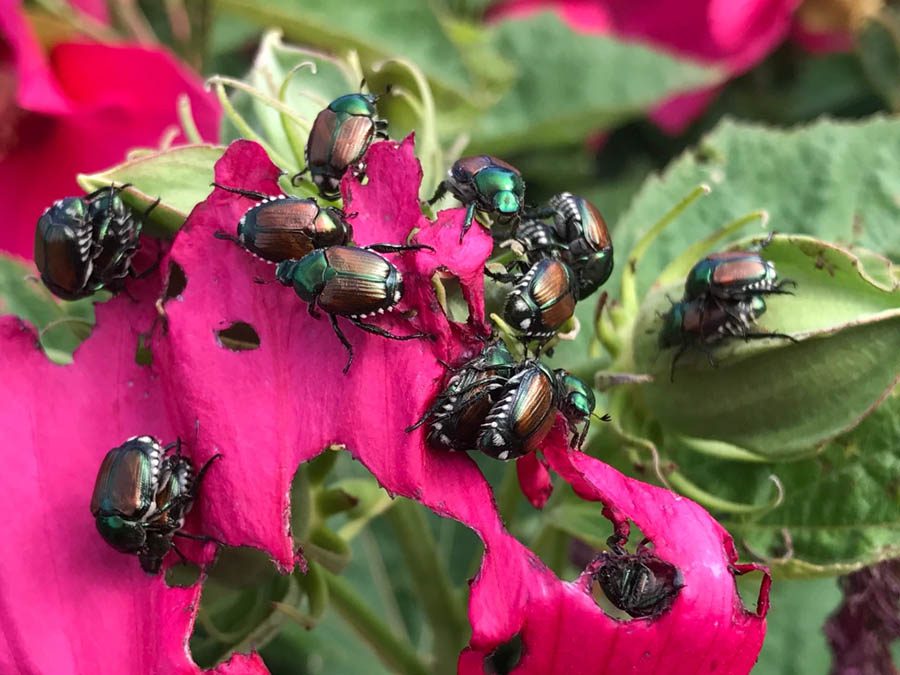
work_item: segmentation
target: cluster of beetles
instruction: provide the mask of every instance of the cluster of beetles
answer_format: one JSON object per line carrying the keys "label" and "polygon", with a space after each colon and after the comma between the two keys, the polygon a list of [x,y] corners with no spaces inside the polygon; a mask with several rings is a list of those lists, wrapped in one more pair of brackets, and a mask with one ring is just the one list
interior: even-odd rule
{"label": "cluster of beetles", "polygon": [[[517,168],[495,157],[480,154],[456,161],[428,204],[433,205],[448,193],[467,207],[459,242],[477,219],[490,220],[492,235],[516,242],[521,255],[501,273],[485,270],[488,277],[509,286],[502,314],[524,345],[525,359],[515,359],[502,339],[487,337],[479,354],[459,365],[447,364],[447,381],[431,406],[406,432],[425,426],[428,446],[443,451],[479,451],[498,460],[515,459],[535,450],[548,434],[559,411],[567,419],[574,447],[582,447],[596,403],[590,385],[562,369],[551,370],[539,360],[542,351],[574,315],[576,303],[594,293],[612,275],[613,247],[606,224],[598,210],[587,200],[564,191],[536,209],[525,206],[525,182]],[[404,295],[402,274],[386,256],[429,247],[417,244],[352,245],[353,231],[344,211],[311,198],[267,194],[216,184],[219,188],[256,201],[238,221],[235,233],[215,233],[275,266],[275,280],[294,289],[316,319],[324,313],[348,355],[344,373],[352,366],[353,350],[338,319],[370,333],[396,341],[431,337],[423,333],[396,335],[370,320],[393,309]],[[151,436],[138,436],[109,451],[99,469],[90,507],[102,538],[117,551],[137,555],[142,569],[156,575],[170,549],[181,555],[174,537],[208,539],[180,532],[213,457],[197,473],[177,442],[165,447]],[[88,195],[57,200],[38,220],[34,256],[44,285],[61,299],[74,300],[102,290],[121,291],[128,276],[136,276],[131,262],[138,248],[143,217],[126,208],[120,196],[124,185],[104,187]],[[697,346],[708,352],[710,345],[725,338],[790,337],[752,331],[755,320],[765,309],[764,295],[785,292],[772,263],[761,258],[758,249],[708,255],[691,270],[683,296],[663,318],[660,348],[678,347],[671,368],[688,347]],[[337,200],[341,178],[349,171],[363,178],[365,153],[375,139],[387,139],[386,122],[377,116],[377,95],[358,93],[338,97],[316,116],[306,148],[306,168],[291,181],[310,180],[325,200]],[[595,576],[614,605],[634,616],[651,616],[664,610],[681,586],[679,573],[643,548],[631,555],[617,538],[602,555]]]}

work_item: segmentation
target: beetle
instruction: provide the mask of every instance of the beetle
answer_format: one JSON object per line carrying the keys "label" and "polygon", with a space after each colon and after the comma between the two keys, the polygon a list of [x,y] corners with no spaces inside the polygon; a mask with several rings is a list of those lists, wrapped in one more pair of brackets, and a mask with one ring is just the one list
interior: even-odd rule
{"label": "beetle", "polygon": [[418,421],[406,429],[408,433],[428,422],[426,442],[435,449],[453,451],[474,451],[484,420],[505,384],[519,366],[502,341],[490,342],[477,356],[457,368],[435,401]]}
{"label": "beetle", "polygon": [[280,283],[292,287],[298,296],[308,303],[308,312],[315,318],[321,317],[316,308],[321,308],[329,317],[333,330],[348,353],[348,360],[343,370],[346,375],[352,363],[354,354],[351,345],[338,325],[337,317],[342,316],[364,331],[394,340],[431,339],[431,334],[415,333],[408,335],[396,335],[380,327],[361,321],[366,317],[391,311],[403,296],[403,282],[400,270],[378,253],[396,253],[413,250],[435,250],[427,245],[405,245],[374,244],[363,247],[335,246],[314,250],[299,260],[281,261],[276,268],[276,277]]}
{"label": "beetle", "polygon": [[465,205],[467,210],[460,236],[460,243],[470,228],[477,210],[488,214],[499,223],[514,223],[524,210],[525,183],[519,170],[506,162],[490,155],[478,155],[459,159],[453,164],[446,179],[439,184],[433,196],[427,203],[432,206],[448,192]]}
{"label": "beetle", "polygon": [[520,332],[525,342],[533,340],[544,342],[553,337],[557,332],[574,314],[576,302],[576,280],[571,268],[564,262],[546,257],[536,263],[521,277],[508,294],[503,311],[503,318]]}
{"label": "beetle", "polygon": [[[567,191],[553,196],[544,208],[529,210],[525,215],[527,219],[515,237],[522,243],[532,262],[542,257],[556,257],[568,263],[577,277],[578,300],[593,294],[610,277],[614,265],[613,248],[607,225],[599,211],[590,201]],[[553,224],[549,225],[540,220],[552,216]]]}
{"label": "beetle", "polygon": [[[136,436],[108,452],[101,465],[94,486],[90,507],[98,532],[111,547],[121,552],[136,555],[143,570],[150,574],[157,574],[161,568],[162,560],[166,553],[174,547],[173,540],[175,536],[205,540],[209,538],[180,533],[185,516],[191,507],[207,470],[220,455],[215,455],[204,464],[195,480],[191,462],[180,453],[180,441],[164,447],[152,436]],[[177,448],[176,454],[165,454],[172,448]]]}
{"label": "beetle", "polygon": [[[580,450],[589,430],[591,416],[598,417],[601,421],[608,422],[612,418],[607,414],[600,416],[594,415],[596,401],[593,391],[589,385],[576,376],[563,369],[558,369],[554,371],[556,381],[557,406],[564,416],[573,435],[573,446]],[[577,425],[584,421],[582,429],[578,432]]]}
{"label": "beetle", "polygon": [[633,555],[624,549],[622,540],[614,536],[608,539],[609,551],[601,553],[593,564],[592,580],[598,583],[611,603],[634,618],[656,617],[668,610],[685,584],[681,571],[675,566],[659,558],[642,542]]}
{"label": "beetle", "polygon": [[364,170],[363,157],[374,139],[387,139],[387,122],[379,118],[376,105],[379,96],[370,94],[354,93],[341,96],[334,100],[318,114],[311,128],[305,151],[306,169],[292,177],[292,184],[297,185],[303,174],[309,171],[312,181],[325,199],[334,200],[340,196],[340,180],[349,169],[361,174]]}
{"label": "beetle", "polygon": [[790,294],[782,286],[795,283],[790,280],[779,281],[774,263],[763,259],[757,251],[730,251],[710,254],[694,265],[686,278],[684,300],[689,301],[710,295],[722,300],[747,300],[751,295],[774,294]]}
{"label": "beetle", "polygon": [[791,335],[774,332],[758,333],[752,331],[756,319],[766,311],[766,304],[762,296],[754,295],[747,300],[708,302],[703,298],[685,302],[673,303],[672,307],[663,317],[663,326],[660,332],[658,342],[660,349],[678,347],[671,364],[670,381],[674,381],[674,374],[676,363],[689,347],[696,347],[705,352],[711,365],[716,366],[709,347],[729,337],[739,337],[745,340],[779,338],[797,342]]}
{"label": "beetle", "polygon": [[533,359],[522,364],[518,372],[509,379],[483,422],[477,441],[477,449],[487,455],[500,460],[516,459],[525,455],[537,448],[550,431],[556,418],[558,393],[556,377],[543,365]]}
{"label": "beetle", "polygon": [[[121,200],[120,192],[129,185],[106,186],[82,197],[68,197],[54,202],[38,219],[35,235],[34,257],[42,282],[53,293],[66,301],[87,297],[104,288],[115,293],[123,287],[125,277],[132,272],[132,259],[138,248],[142,222]],[[148,216],[158,201],[145,210],[144,217]]]}
{"label": "beetle", "polygon": [[232,240],[257,257],[271,263],[276,263],[290,259],[299,259],[315,249],[347,244],[352,238],[352,228],[342,210],[334,207],[321,207],[315,199],[281,195],[273,196],[254,191],[240,189],[213,183],[215,187],[260,201],[247,210],[238,222],[236,237],[216,231],[216,238]]}

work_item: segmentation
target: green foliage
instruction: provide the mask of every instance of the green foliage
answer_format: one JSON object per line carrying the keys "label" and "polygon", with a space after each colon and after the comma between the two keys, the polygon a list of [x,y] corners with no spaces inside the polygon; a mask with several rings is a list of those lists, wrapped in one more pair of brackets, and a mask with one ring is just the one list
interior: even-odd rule
{"label": "green foliage", "polygon": [[837,244],[865,247],[897,260],[900,256],[900,228],[896,227],[897,213],[896,186],[900,180],[900,121],[877,117],[861,122],[820,121],[808,126],[787,131],[727,121],[667,168],[662,175],[649,178],[614,230],[617,251],[628,252],[641,234],[677,201],[697,185],[705,183],[713,187],[712,193],[698,202],[661,235],[637,268],[640,287],[646,290],[662,268],[688,246],[724,224],[759,208],[768,211],[770,228],[781,233],[808,234]]}
{"label": "green foliage", "polygon": [[543,14],[532,18],[500,24],[494,37],[495,47],[519,70],[515,83],[477,123],[473,132],[472,147],[497,153],[579,142],[591,133],[614,125],[647,109],[651,104],[677,92],[710,84],[719,77],[716,71],[676,59],[635,44],[624,43],[611,38],[582,35],[574,32],[552,14]]}
{"label": "green foliage", "polygon": [[[71,363],[74,350],[89,335],[94,322],[94,303],[98,301],[97,297],[70,302],[63,302],[55,299],[39,280],[34,269],[11,257],[0,255],[0,314],[9,314],[17,316],[31,324],[38,331],[40,344],[50,360],[62,364]],[[107,297],[107,293],[101,293],[99,297]]]}
{"label": "green foliage", "polygon": [[153,209],[146,220],[145,232],[154,236],[172,236],[180,228],[195,205],[204,200],[211,191],[210,185],[213,179],[213,166],[224,151],[222,147],[210,145],[193,145],[136,154],[123,163],[101,172],[78,176],[79,185],[88,192],[107,185],[131,184],[121,194],[127,205],[139,212],[144,212],[159,199],[159,203]]}

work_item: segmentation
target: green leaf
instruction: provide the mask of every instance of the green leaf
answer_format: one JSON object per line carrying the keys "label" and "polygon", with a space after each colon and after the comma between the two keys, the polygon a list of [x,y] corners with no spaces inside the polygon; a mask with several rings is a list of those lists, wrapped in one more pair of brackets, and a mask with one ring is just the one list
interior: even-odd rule
{"label": "green leaf", "polygon": [[301,3],[294,0],[271,0],[263,4],[252,0],[219,0],[218,6],[222,10],[240,15],[263,26],[278,26],[290,40],[341,55],[352,49],[358,51],[362,60],[369,63],[400,55],[410,60],[425,72],[432,85],[464,97],[471,83],[460,53],[447,35],[430,5],[416,0],[306,0]]}
{"label": "green leaf", "polygon": [[105,292],[94,297],[71,302],[60,301],[54,298],[35,275],[35,270],[14,258],[0,255],[0,314],[15,315],[33,325],[38,330],[41,345],[50,360],[62,364],[71,363],[74,350],[88,337],[94,324],[94,303],[108,296]]}
{"label": "green leaf", "polygon": [[[831,663],[831,655],[822,628],[829,614],[837,607],[841,600],[841,594],[834,579],[819,579],[815,580],[776,580],[771,587],[772,609],[767,617],[767,635],[754,672],[758,675],[820,675],[829,671]],[[756,590],[751,590],[743,597],[749,597]],[[751,577],[750,582],[758,583]]]}
{"label": "green leaf", "polygon": [[568,535],[585,543],[595,549],[601,550],[606,548],[608,539],[613,533],[610,521],[603,517],[595,503],[572,499],[560,500],[552,509],[546,511],[547,522]]}
{"label": "green leaf", "polygon": [[[305,128],[295,122],[287,120],[268,102],[238,89],[231,95],[231,102],[235,109],[243,118],[267,148],[274,161],[287,171],[299,171],[304,164],[303,152],[309,129],[319,111],[340,95],[357,90],[359,84],[346,64],[324,54],[284,44],[278,31],[270,31],[263,37],[250,70],[242,81],[271,100],[279,101],[305,123]],[[226,111],[224,136],[230,141],[243,136],[253,139],[253,135],[235,125]],[[290,133],[294,133],[298,140],[292,145]]]}
{"label": "green leaf", "polygon": [[79,174],[78,179],[79,185],[88,192],[104,186],[130,184],[122,193],[123,200],[132,208],[143,213],[159,199],[160,201],[146,219],[145,232],[155,236],[171,236],[181,227],[194,206],[205,199],[211,191],[214,165],[224,151],[223,147],[208,145],[192,145],[140,154],[119,165],[95,174]]}
{"label": "green leaf", "polygon": [[768,311],[758,320],[758,332],[783,332],[799,338],[797,344],[784,339],[745,341],[735,339],[725,340],[713,350],[717,368],[711,368],[702,349],[688,349],[676,366],[674,383],[668,379],[674,348],[660,352],[656,339],[662,322],[658,315],[670,307],[667,295],[679,297],[681,285],[651,291],[643,305],[634,330],[635,371],[653,374],[656,380],[640,389],[650,415],[666,435],[723,441],[767,459],[783,460],[815,452],[817,446],[858,424],[896,384],[900,371],[900,288],[889,291],[875,284],[860,268],[858,259],[847,251],[807,237],[777,237],[761,254],[776,264],[780,278],[795,280],[794,295],[767,296]]}
{"label": "green leaf", "polygon": [[689,452],[677,452],[674,458],[696,484],[714,486],[717,496],[733,500],[762,502],[771,491],[769,476],[776,474],[783,488],[783,501],[780,506],[754,518],[727,517],[721,520],[738,542],[766,561],[778,577],[805,577],[844,574],[864,566],[900,555],[900,448],[896,445],[900,434],[900,392],[895,391],[855,429],[827,444],[818,456],[796,462],[760,465],[723,461]]}
{"label": "green leaf", "polygon": [[507,21],[499,25],[494,40],[495,49],[518,68],[519,76],[512,88],[482,118],[472,133],[472,147],[499,153],[517,149],[582,141],[589,133],[615,125],[626,119],[643,114],[648,108],[675,93],[712,84],[719,78],[716,71],[662,54],[636,44],[620,42],[612,38],[592,36],[575,33],[553,14],[546,13],[524,20]]}
{"label": "green leaf", "polygon": [[764,208],[770,215],[769,226],[777,232],[807,234],[846,245],[862,246],[897,260],[900,256],[900,230],[897,226],[900,173],[900,120],[877,117],[860,122],[821,121],[795,130],[785,131],[725,121],[697,147],[673,163],[661,177],[650,177],[614,230],[616,251],[628,252],[643,232],[682,197],[702,182],[712,186],[712,193],[694,204],[656,241],[638,267],[638,279],[646,290],[661,270],[685,248],[726,223],[755,210]]}

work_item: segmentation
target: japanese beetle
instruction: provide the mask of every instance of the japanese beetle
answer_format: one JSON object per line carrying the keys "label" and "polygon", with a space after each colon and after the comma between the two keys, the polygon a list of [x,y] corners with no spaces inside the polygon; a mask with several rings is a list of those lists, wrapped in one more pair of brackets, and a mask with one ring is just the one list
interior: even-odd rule
{"label": "japanese beetle", "polygon": [[555,335],[561,326],[573,316],[576,302],[576,285],[575,276],[569,266],[562,261],[546,258],[534,264],[514,286],[507,297],[503,312],[503,319],[520,331],[524,342],[535,340],[545,342]]}
{"label": "japanese beetle", "polygon": [[[596,404],[594,393],[590,386],[578,377],[569,373],[563,369],[557,369],[554,373],[556,380],[557,406],[566,418],[570,430],[573,434],[574,447],[581,449],[590,427],[590,416],[593,415]],[[603,421],[607,421],[611,419],[607,414],[599,418]],[[577,424],[584,422],[582,429],[578,431]]]}
{"label": "japanese beetle", "polygon": [[756,251],[732,251],[711,254],[698,262],[690,271],[686,279],[684,300],[693,300],[710,295],[723,300],[745,300],[752,295],[786,293],[781,287],[787,283],[794,284],[789,280],[779,282],[774,263],[763,259]]}
{"label": "japanese beetle", "polygon": [[[204,464],[195,480],[191,462],[180,453],[180,442],[164,447],[153,437],[141,436],[128,439],[125,443],[109,451],[101,464],[93,491],[90,508],[99,533],[109,545],[120,552],[137,555],[142,569],[151,574],[159,573],[164,555],[174,547],[173,540],[175,536],[204,539],[179,532],[192,505],[204,475],[216,455]],[[167,456],[166,451],[177,446],[177,452]]]}
{"label": "japanese beetle", "polygon": [[451,451],[469,451],[475,449],[481,426],[503,387],[519,365],[514,359],[502,341],[497,341],[486,346],[480,354],[457,369],[435,401],[418,421],[405,430],[409,433],[428,421],[426,441],[432,448]]}
{"label": "japanese beetle", "polygon": [[348,243],[352,237],[352,227],[346,220],[343,211],[334,207],[322,207],[313,199],[282,195],[272,196],[257,192],[229,187],[214,183],[216,187],[240,195],[259,200],[258,204],[249,208],[238,222],[236,237],[222,233],[215,233],[216,238],[232,240],[259,258],[272,263],[301,258],[315,249]]}
{"label": "japanese beetle", "polygon": [[579,299],[589,296],[608,280],[613,270],[613,248],[607,226],[601,214],[592,203],[581,197],[565,192],[552,197],[547,205],[552,208],[557,235],[566,245],[563,259],[571,266],[577,277]]}
{"label": "japanese beetle", "polygon": [[614,536],[607,541],[611,550],[600,554],[593,565],[596,569],[592,573],[592,579],[598,583],[611,603],[634,618],[656,617],[668,610],[684,585],[683,575],[677,567],[659,558],[642,543],[634,554],[628,553],[622,546],[619,539]]}
{"label": "japanese beetle", "polygon": [[276,277],[280,283],[293,287],[297,295],[307,303],[310,315],[319,319],[318,306],[328,315],[333,329],[348,353],[348,360],[342,372],[347,373],[353,361],[353,349],[338,325],[337,317],[341,315],[362,330],[394,340],[407,340],[432,337],[425,332],[401,336],[362,321],[366,317],[391,311],[403,296],[403,284],[401,272],[379,253],[390,253],[433,248],[423,245],[399,245],[375,244],[363,247],[336,246],[314,250],[299,260],[281,261],[276,268]]}
{"label": "japanese beetle", "polygon": [[739,337],[746,340],[755,339],[782,338],[797,342],[793,337],[780,333],[758,333],[752,332],[756,319],[766,311],[766,304],[762,296],[754,295],[747,300],[710,302],[703,299],[674,303],[669,311],[663,317],[663,327],[659,335],[659,349],[679,347],[672,360],[670,379],[674,382],[674,371],[678,360],[689,347],[696,347],[705,352],[711,365],[715,366],[709,346],[730,337]]}
{"label": "japanese beetle", "polygon": [[375,138],[387,139],[387,121],[378,118],[376,104],[378,97],[370,94],[354,93],[338,97],[319,113],[313,123],[305,150],[306,169],[293,177],[292,182],[296,185],[303,173],[309,172],[314,183],[323,197],[330,200],[340,197],[340,181],[349,168],[361,174],[364,170],[363,156]]}
{"label": "japanese beetle", "polygon": [[537,448],[552,428],[557,413],[557,382],[555,376],[543,365],[533,360],[524,363],[516,374],[510,378],[486,417],[477,441],[477,449],[491,457],[501,460],[515,459],[525,455]]}
{"label": "japanese beetle", "polygon": [[442,181],[428,204],[432,205],[444,196],[448,191],[467,207],[466,216],[460,236],[460,242],[470,228],[477,210],[488,214],[499,223],[509,223],[518,219],[524,207],[525,184],[518,169],[500,159],[487,155],[480,155],[461,158],[456,161],[449,171],[448,178]]}
{"label": "japanese beetle", "polygon": [[[119,194],[127,185],[103,187],[83,197],[70,197],[57,201],[42,214],[37,223],[35,235],[34,258],[43,283],[53,293],[64,300],[74,300],[89,296],[103,288],[115,293],[122,289],[126,275],[132,272],[131,261],[138,248],[142,222],[124,204]],[[146,217],[155,204],[144,213]]]}

